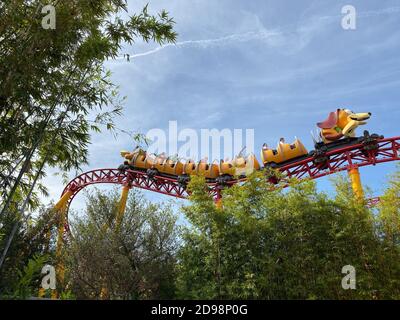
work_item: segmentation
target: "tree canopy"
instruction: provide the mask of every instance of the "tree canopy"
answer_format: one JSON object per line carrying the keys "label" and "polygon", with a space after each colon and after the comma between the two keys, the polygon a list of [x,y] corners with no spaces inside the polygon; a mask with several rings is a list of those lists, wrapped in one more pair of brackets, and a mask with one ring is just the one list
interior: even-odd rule
{"label": "tree canopy", "polygon": [[[190,202],[181,208],[173,207],[169,204],[153,204],[145,200],[142,193],[131,189],[126,212],[120,226],[116,225],[119,195],[116,190],[107,193],[96,190],[87,194],[87,204],[84,211],[74,213],[70,218],[72,236],[64,248],[62,261],[65,272],[64,282],[58,284],[60,298],[111,299],[301,299],[398,299],[400,295],[400,264],[398,195],[400,191],[399,172],[393,175],[378,207],[369,208],[355,197],[347,179],[342,177],[334,180],[336,195],[330,196],[317,190],[314,181],[292,181],[289,188],[272,187],[263,173],[256,173],[246,182],[223,191],[222,206],[217,207],[207,191],[203,177],[193,177],[189,185],[191,193]],[[40,283],[40,265],[44,263],[57,264],[54,241],[48,243],[46,223],[48,211],[44,210],[38,218],[26,225],[26,232],[19,234],[19,250],[14,249],[13,253],[21,253],[32,258],[25,264],[14,264],[0,284],[2,293],[10,297],[36,294]],[[342,288],[346,265],[355,269],[355,290]],[[187,221],[178,223],[178,214],[183,215]]]}
{"label": "tree canopy", "polygon": [[139,12],[122,19],[120,14],[129,12],[125,0],[103,0],[95,1],[79,0],[61,1],[55,0],[47,1],[45,5],[54,7],[55,28],[44,28],[42,22],[47,16],[41,12],[44,6],[41,0],[18,1],[6,0],[0,3],[0,220],[1,235],[0,272],[14,238],[23,228],[23,220],[29,218],[29,212],[40,205],[38,192],[47,194],[46,186],[41,183],[49,167],[56,167],[60,173],[79,168],[88,162],[88,147],[90,143],[90,133],[105,128],[111,130],[115,127],[114,118],[122,113],[123,99],[118,92],[118,87],[111,80],[111,74],[104,66],[104,61],[120,56],[123,45],[132,44],[137,40],[154,41],[160,44],[175,41],[177,34],[173,31],[174,22],[165,10],[152,15],[146,6]]}
{"label": "tree canopy", "polygon": [[176,254],[178,247],[178,229],[176,223],[176,218],[169,205],[153,204],[141,198],[142,194],[134,190],[131,191],[124,216],[120,225],[116,226],[116,219],[119,197],[119,193],[115,190],[109,193],[97,191],[87,196],[87,207],[83,215],[76,215],[71,224],[74,240],[65,250],[64,267],[67,271],[65,276],[69,283],[67,287],[76,298],[85,299],[91,298],[114,299],[166,299],[174,295]]}
{"label": "tree canopy", "polygon": [[[355,198],[347,179],[335,179],[336,197],[332,198],[317,190],[314,181],[292,182],[290,189],[273,188],[261,173],[256,173],[244,185],[235,185],[224,192],[222,209],[215,207],[212,200],[205,191],[204,179],[198,178],[191,181],[192,203],[183,210],[191,223],[182,234],[184,244],[179,252],[178,297],[201,299],[394,299],[398,299],[400,294],[400,274],[398,233],[399,229],[398,197],[399,193],[398,173],[392,180],[377,213]],[[344,290],[341,282],[344,276],[342,268],[349,265],[356,269],[356,290]]]}
{"label": "tree canopy", "polygon": [[[126,1],[116,0],[89,1],[83,0],[59,1],[48,1],[47,5],[53,5],[55,9],[56,29],[43,29],[42,22],[44,15],[41,11],[43,4],[40,0],[28,1],[5,0],[1,3],[0,18],[0,166],[1,181],[0,198],[8,208],[11,200],[18,201],[18,192],[25,197],[36,180],[44,176],[46,166],[54,166],[62,170],[76,169],[87,162],[91,130],[98,131],[103,124],[109,129],[114,128],[113,117],[122,113],[122,106],[117,87],[110,79],[110,72],[104,68],[104,61],[115,58],[121,54],[121,49],[124,44],[131,44],[140,39],[146,41],[154,41],[160,44],[175,41],[177,35],[173,30],[174,22],[164,10],[155,15],[149,14],[147,5],[140,13],[131,15],[126,19],[121,19],[120,14],[128,10]],[[41,192],[47,191],[43,185],[36,183]],[[36,198],[31,193],[30,204],[34,204]],[[4,215],[7,208],[1,211]]]}

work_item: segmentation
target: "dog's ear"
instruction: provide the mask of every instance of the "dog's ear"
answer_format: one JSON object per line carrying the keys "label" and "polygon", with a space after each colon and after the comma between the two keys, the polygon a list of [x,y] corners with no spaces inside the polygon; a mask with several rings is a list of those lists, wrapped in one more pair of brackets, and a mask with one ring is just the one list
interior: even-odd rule
{"label": "dog's ear", "polygon": [[[322,129],[327,129],[332,128],[336,125],[338,117],[338,111],[334,112],[331,112],[326,120],[322,122],[317,123],[317,126]],[[340,110],[339,108],[338,110]]]}

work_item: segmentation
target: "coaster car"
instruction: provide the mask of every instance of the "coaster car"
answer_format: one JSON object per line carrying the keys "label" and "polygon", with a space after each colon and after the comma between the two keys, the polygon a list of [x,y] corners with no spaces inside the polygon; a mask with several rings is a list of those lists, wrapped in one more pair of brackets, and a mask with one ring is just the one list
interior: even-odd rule
{"label": "coaster car", "polygon": [[181,175],[183,172],[184,165],[180,161],[171,159],[172,158],[165,158],[161,156],[161,157],[156,158],[156,160],[154,164],[154,168],[158,170],[159,172],[171,175]]}
{"label": "coaster car", "polygon": [[355,113],[348,109],[338,109],[335,111],[330,113],[328,117],[325,121],[319,122],[318,121],[317,125],[320,129],[320,136],[325,144],[331,143],[336,141],[345,137],[356,137],[355,131],[358,127],[367,123],[367,121],[371,116],[371,112],[363,113]]}
{"label": "coaster car", "polygon": [[139,153],[132,159],[132,164],[135,168],[146,169],[150,168],[150,166],[148,165],[146,160],[148,156],[146,153],[147,152]]}
{"label": "coaster car", "polygon": [[203,176],[210,179],[214,179],[218,177],[219,175],[219,168],[218,164],[214,162],[211,164],[209,164],[206,160],[202,160],[198,162],[195,169],[195,173]]}
{"label": "coaster car", "polygon": [[243,156],[239,156],[235,157],[232,161],[227,161],[221,160],[219,166],[219,171],[220,175],[241,176],[246,176],[250,174],[254,170],[260,169],[260,165],[257,159],[254,154],[250,154],[245,159]]}
{"label": "coaster car", "polygon": [[125,159],[124,163],[132,168],[147,169],[146,165],[146,161],[147,155],[145,151],[139,148],[137,148],[132,152],[126,151],[122,151],[120,152],[121,156]]}
{"label": "coaster car", "polygon": [[196,169],[196,165],[194,161],[193,160],[189,160],[185,162],[183,168],[183,174],[190,175],[195,174]]}
{"label": "coaster car", "polygon": [[275,149],[270,149],[264,143],[261,153],[261,158],[264,165],[271,164],[280,164],[282,163],[298,157],[303,156],[308,154],[307,150],[299,139],[296,138],[292,144],[286,143],[283,138],[282,138]]}

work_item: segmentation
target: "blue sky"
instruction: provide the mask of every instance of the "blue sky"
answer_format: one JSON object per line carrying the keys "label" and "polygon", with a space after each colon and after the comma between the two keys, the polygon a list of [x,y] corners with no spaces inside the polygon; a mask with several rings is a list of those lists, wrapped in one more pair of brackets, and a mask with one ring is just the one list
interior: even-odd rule
{"label": "blue sky", "polygon": [[[112,80],[120,86],[121,94],[127,96],[123,118],[117,119],[118,127],[144,133],[153,128],[167,129],[169,120],[177,120],[179,128],[255,129],[256,155],[264,142],[274,146],[281,135],[290,140],[295,136],[299,137],[308,148],[312,148],[310,131],[316,128],[314,123],[324,120],[329,113],[339,107],[347,107],[358,112],[373,112],[366,129],[389,137],[399,135],[400,110],[397,105],[400,100],[400,1],[309,1],[255,0],[251,1],[229,0],[203,0],[129,1],[129,10],[132,14],[149,2],[149,12],[154,13],[165,7],[175,21],[178,34],[178,45],[161,48],[157,45],[138,42],[132,46],[125,47],[121,52],[133,56],[130,62],[122,60],[109,61],[105,64],[113,73]],[[110,133],[94,134],[90,148],[90,164],[84,170],[106,167],[117,167],[121,162],[119,150],[133,148],[133,142],[125,135],[119,135],[116,140]],[[375,196],[380,194],[387,175],[395,170],[394,163],[361,169],[362,181],[372,189]],[[342,7],[349,4],[357,9],[357,30],[345,30],[341,27]],[[64,187],[60,177],[49,175],[46,182],[51,194],[50,200],[56,200]],[[318,187],[329,192],[331,188],[327,178],[318,180]],[[146,197],[155,201],[168,200],[165,196],[144,192]],[[76,209],[82,208],[84,196],[79,194],[72,207]],[[70,179],[76,174],[71,171]]]}

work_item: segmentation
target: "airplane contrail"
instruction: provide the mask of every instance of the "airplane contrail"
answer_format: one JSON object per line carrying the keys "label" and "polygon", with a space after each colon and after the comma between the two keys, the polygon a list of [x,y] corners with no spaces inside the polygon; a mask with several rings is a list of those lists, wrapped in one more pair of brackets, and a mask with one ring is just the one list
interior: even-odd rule
{"label": "airplane contrail", "polygon": [[[129,54],[130,58],[144,57],[145,56],[151,55],[169,47],[184,47],[188,46],[195,47],[208,47],[212,45],[222,45],[228,42],[234,41],[239,42],[249,41],[257,39],[266,39],[271,38],[278,35],[283,32],[276,32],[263,30],[261,31],[252,31],[244,33],[238,34],[233,34],[222,37],[211,39],[194,40],[190,40],[182,41],[174,43],[169,43],[148,51],[141,53],[133,54]],[[116,58],[117,60],[125,58],[125,55]]]}
{"label": "airplane contrail", "polygon": [[[151,50],[140,53],[132,54],[125,54],[114,59],[115,60],[121,60],[126,58],[124,57],[135,58],[143,57],[154,54],[165,49],[169,47],[201,47],[205,48],[214,45],[222,45],[228,43],[232,41],[239,42],[245,42],[253,40],[266,40],[279,35],[285,33],[281,31],[273,31],[261,30],[259,31],[249,31],[249,32],[233,34],[217,38],[212,39],[194,40],[189,40],[172,43],[165,44],[161,46]],[[381,15],[387,14],[400,13],[400,7],[390,7],[379,10],[371,11],[366,11],[357,13],[357,18],[362,18]],[[324,16],[320,17],[321,20],[330,19],[341,17],[341,15],[336,15],[334,16]]]}

